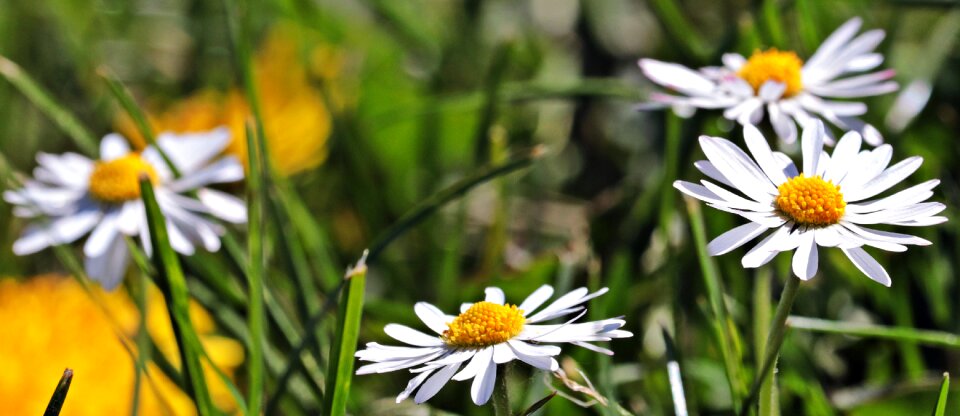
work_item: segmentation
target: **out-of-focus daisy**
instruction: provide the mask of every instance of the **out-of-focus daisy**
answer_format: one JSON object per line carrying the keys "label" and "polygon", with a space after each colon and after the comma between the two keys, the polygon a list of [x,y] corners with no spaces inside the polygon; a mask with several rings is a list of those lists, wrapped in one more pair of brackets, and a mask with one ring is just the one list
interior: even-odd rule
{"label": "out-of-focus daisy", "polygon": [[794,273],[803,281],[812,278],[818,269],[818,246],[840,248],[859,270],[875,281],[890,287],[891,280],[884,268],[864,250],[864,245],[898,253],[907,249],[906,245],[930,245],[929,241],[915,236],[868,228],[875,225],[924,226],[945,222],[947,218],[937,215],[946,208],[942,203],[924,202],[933,195],[932,189],[939,184],[939,180],[931,180],[882,198],[876,196],[901,182],[920,167],[923,158],[915,156],[888,167],[893,152],[890,145],[882,145],[872,150],[860,151],[862,139],[858,132],[848,132],[842,137],[831,155],[823,151],[824,129],[821,122],[816,121],[804,127],[801,142],[803,165],[800,171],[784,153],[773,152],[760,132],[750,125],[744,127],[744,138],[752,157],[724,138],[700,136],[700,144],[709,161],[699,161],[694,165],[708,177],[741,193],[745,198],[713,182],[702,180],[702,185],[681,181],[674,182],[674,186],[686,194],[706,202],[712,207],[739,215],[751,221],[721,235],[708,244],[710,255],[724,255],[770,230],[774,230],[742,258],[742,266],[753,269],[767,263],[780,252],[795,250],[792,264]]}
{"label": "out-of-focus daisy", "polygon": [[[209,251],[220,249],[220,237],[226,229],[204,217],[211,215],[230,222],[241,223],[246,221],[246,205],[236,197],[203,186],[215,183],[233,182],[244,178],[243,166],[232,156],[217,158],[229,141],[229,132],[224,128],[205,133],[186,135],[161,134],[156,142],[182,174],[175,178],[157,149],[149,146],[142,152],[132,152],[124,138],[116,134],[105,135],[100,147],[100,159],[95,161],[74,153],[58,155],[40,153],[37,158],[39,165],[34,171],[34,179],[26,182],[23,188],[4,193],[4,199],[17,206],[14,211],[17,216],[37,219],[12,246],[16,255],[29,255],[52,245],[69,243],[91,233],[84,246],[86,272],[108,289],[116,288],[126,270],[130,254],[122,236],[139,235],[144,248],[150,253],[150,240],[144,207],[140,195],[139,176],[146,175],[156,188],[157,201],[167,220],[167,227],[171,244],[176,251],[188,255],[193,254],[197,244]],[[195,190],[197,199],[184,195]]]}
{"label": "out-of-focus daisy", "polygon": [[[93,288],[100,305],[96,304],[76,280],[68,277],[47,275],[19,281],[11,278],[0,278],[0,337],[0,392],[0,415],[31,415],[42,414],[57,379],[65,367],[73,369],[75,374],[63,414],[96,416],[103,415],[130,414],[135,383],[135,367],[116,331],[132,338],[138,332],[139,312],[125,291],[106,292]],[[143,378],[140,386],[139,415],[192,415],[197,412],[189,397],[154,364],[148,363],[149,378]],[[191,304],[190,314],[205,350],[215,365],[230,377],[244,359],[243,346],[235,340],[216,335],[216,329],[209,314],[196,304]],[[158,290],[151,290],[148,297],[148,317],[146,329],[165,357],[179,368],[176,340],[162,296]],[[205,361],[204,370],[213,400],[221,410],[230,412],[236,409],[231,393]],[[106,316],[101,306],[113,317],[113,324]]]}
{"label": "out-of-focus daisy", "polygon": [[[795,142],[797,135],[797,124],[802,126],[812,119],[826,120],[845,131],[850,130],[859,132],[868,143],[876,147],[884,141],[877,129],[857,118],[868,110],[863,102],[838,101],[833,98],[854,98],[880,95],[894,91],[899,87],[893,80],[894,70],[885,70],[844,78],[848,74],[874,69],[882,63],[883,55],[873,52],[884,37],[884,31],[877,29],[868,31],[854,38],[862,22],[860,18],[852,18],[830,35],[805,63],[795,52],[770,49],[765,51],[757,50],[748,58],[735,53],[724,54],[722,67],[708,67],[695,71],[681,65],[649,59],[640,59],[639,65],[644,74],[654,82],[683,94],[679,96],[658,93],[651,96],[651,101],[640,108],[658,108],[671,105],[681,114],[688,114],[696,108],[723,109],[725,117],[743,124],[757,125],[762,119],[765,107],[771,124],[779,137],[786,143]],[[833,145],[832,133],[828,130],[825,143]]]}
{"label": "out-of-focus daisy", "polygon": [[[258,89],[267,142],[273,164],[281,174],[292,175],[316,167],[325,160],[327,152],[326,143],[332,127],[330,113],[321,94],[313,84],[313,79],[320,79],[330,87],[330,99],[334,105],[343,104],[345,93],[336,88],[343,64],[344,58],[333,49],[318,46],[310,49],[313,60],[318,62],[310,68],[303,63],[301,43],[298,38],[303,31],[281,25],[270,32],[255,59],[254,66],[255,83]],[[246,123],[252,115],[243,90],[234,88],[224,92],[208,89],[202,90],[165,108],[156,109],[152,106],[148,117],[155,130],[179,133],[190,133],[206,131],[219,126],[228,126],[232,139],[224,150],[243,162],[247,161]],[[145,144],[136,126],[125,113],[121,113],[116,128],[138,145]]]}
{"label": "out-of-focus daisy", "polygon": [[[383,329],[390,337],[414,347],[387,346],[376,343],[367,343],[367,348],[356,353],[360,360],[374,362],[358,368],[357,374],[381,373],[407,369],[416,374],[397,398],[398,403],[410,396],[416,389],[415,402],[421,403],[433,397],[451,378],[460,381],[472,379],[471,396],[475,404],[482,405],[488,401],[493,390],[498,365],[518,359],[541,370],[556,371],[559,367],[554,357],[561,353],[561,347],[549,343],[569,343],[612,356],[612,351],[589,343],[633,336],[630,332],[620,329],[626,322],[619,318],[581,323],[573,323],[585,314],[584,303],[607,292],[606,288],[590,294],[585,287],[573,290],[537,312],[533,313],[553,295],[553,288],[545,285],[536,290],[519,305],[506,304],[503,290],[493,287],[487,288],[484,301],[462,305],[459,316],[447,315],[433,305],[423,302],[417,303],[414,308],[416,315],[437,335],[430,335],[402,325],[390,324]],[[544,322],[575,314],[572,318],[561,324],[541,324]]]}

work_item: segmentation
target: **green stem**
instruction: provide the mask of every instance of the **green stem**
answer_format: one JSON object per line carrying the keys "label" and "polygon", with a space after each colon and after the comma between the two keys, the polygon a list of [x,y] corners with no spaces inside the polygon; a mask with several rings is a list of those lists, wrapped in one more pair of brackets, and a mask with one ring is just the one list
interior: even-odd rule
{"label": "green stem", "polygon": [[746,416],[753,402],[757,397],[761,387],[767,376],[771,377],[787,330],[786,322],[799,289],[800,279],[793,276],[789,276],[782,292],[768,337],[764,353],[763,364],[740,411],[740,416]]}
{"label": "green stem", "polygon": [[498,377],[496,377],[494,389],[492,397],[495,416],[511,416],[511,410],[508,393],[506,372],[507,366],[505,365],[500,365]]}
{"label": "green stem", "polygon": [[259,414],[261,409],[265,384],[263,347],[266,336],[264,304],[263,274],[264,270],[263,231],[263,221],[262,184],[261,170],[263,166],[258,141],[263,140],[263,136],[255,136],[248,126],[247,133],[249,177],[247,185],[248,195],[248,263],[246,272],[249,293],[248,326],[251,338],[249,348],[250,356],[248,362],[249,387],[247,407],[254,414]]}
{"label": "green stem", "polygon": [[369,253],[365,251],[363,257],[346,273],[345,280],[349,282],[344,291],[338,316],[337,332],[339,339],[331,345],[324,408],[329,415],[341,415],[346,414],[347,401],[351,389],[356,348],[359,336],[359,328],[361,323],[367,267],[366,262]]}

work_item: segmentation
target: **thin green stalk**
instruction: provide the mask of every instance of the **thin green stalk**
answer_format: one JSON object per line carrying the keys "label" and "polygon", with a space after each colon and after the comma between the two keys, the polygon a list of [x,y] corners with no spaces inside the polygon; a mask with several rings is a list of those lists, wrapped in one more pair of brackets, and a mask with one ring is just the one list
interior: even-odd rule
{"label": "thin green stalk", "polygon": [[366,262],[368,253],[366,250],[363,256],[354,267],[347,271],[345,278],[348,282],[342,295],[344,300],[340,304],[337,326],[337,333],[340,339],[331,345],[330,360],[327,378],[327,386],[325,392],[324,414],[333,415],[342,415],[346,413],[347,402],[352,383],[354,362],[362,314],[367,267]]}
{"label": "thin green stalk", "polygon": [[[760,368],[763,364],[762,358],[766,347],[765,330],[770,328],[771,316],[771,296],[770,292],[772,279],[772,271],[769,267],[757,271],[757,277],[755,282],[753,299],[754,309],[754,323],[753,327],[754,335],[755,367]],[[761,387],[759,395],[759,415],[764,416],[772,415],[774,403],[773,396],[774,387],[772,378],[766,380]]]}
{"label": "thin green stalk", "polygon": [[762,7],[762,20],[768,46],[778,47],[781,48],[785,46],[785,36],[782,29],[782,19],[780,11],[780,6],[777,0],[763,0]]}
{"label": "thin green stalk", "polygon": [[690,224],[694,237],[698,258],[701,266],[712,314],[714,315],[714,331],[722,355],[731,395],[736,411],[743,393],[744,386],[741,377],[740,359],[736,351],[735,345],[737,337],[735,325],[730,317],[723,299],[724,293],[722,282],[716,264],[707,251],[707,243],[704,219],[699,202],[690,198],[685,198],[690,219]]}
{"label": "thin green stalk", "polygon": [[940,390],[937,402],[933,415],[936,416],[944,416],[946,413],[950,382],[949,373],[944,372],[943,379]]}
{"label": "thin green stalk", "polygon": [[836,321],[797,316],[790,316],[786,324],[791,328],[816,332],[839,334],[847,336],[885,339],[894,341],[909,342],[943,347],[960,349],[960,336],[946,332],[926,330],[921,330],[905,327],[894,327],[860,323]]}
{"label": "thin green stalk", "polygon": [[248,126],[247,137],[249,176],[247,181],[248,201],[248,238],[247,242],[249,263],[246,272],[249,294],[248,298],[249,304],[247,317],[250,336],[248,367],[249,386],[247,408],[254,414],[260,414],[263,398],[265,382],[263,347],[265,340],[265,324],[263,282],[264,260],[262,231],[263,225],[262,179],[261,172],[263,166],[258,141],[264,139],[258,135],[254,135]]}
{"label": "thin green stalk", "polygon": [[147,330],[147,321],[148,309],[147,294],[150,283],[150,277],[145,273],[139,273],[139,278],[136,286],[135,297],[136,303],[140,313],[136,341],[138,353],[137,360],[135,364],[135,380],[133,390],[133,396],[131,408],[131,415],[135,416],[139,414],[140,393],[143,375],[142,368],[146,368],[146,363],[150,362],[150,339]]}
{"label": "thin green stalk", "polygon": [[691,23],[685,18],[676,0],[652,0],[650,4],[654,13],[662,23],[663,28],[672,40],[672,44],[681,46],[681,48],[685,53],[702,61],[708,56],[709,52],[706,45],[701,36]]}
{"label": "thin green stalk", "polygon": [[73,371],[69,368],[64,370],[63,374],[42,416],[55,416],[59,415],[69,390],[73,376]]}
{"label": "thin green stalk", "polygon": [[507,364],[499,365],[498,375],[495,380],[494,390],[492,394],[492,402],[494,409],[494,414],[497,416],[512,416],[511,407],[509,401],[506,372]]}
{"label": "thin green stalk", "polygon": [[0,54],[0,73],[30,101],[44,113],[65,133],[72,139],[82,152],[90,156],[98,155],[98,142],[92,133],[71,113],[59,105],[50,93],[28,75],[17,65]]}
{"label": "thin green stalk", "polygon": [[189,295],[185,279],[177,255],[170,245],[165,219],[157,203],[152,184],[148,178],[144,176],[140,178],[141,195],[144,202],[150,233],[151,242],[155,252],[152,259],[160,277],[158,281],[167,300],[168,309],[181,356],[182,370],[188,391],[196,406],[198,413],[202,416],[215,415],[215,409],[206,384],[200,361],[202,354],[199,338],[192,324],[189,313]]}
{"label": "thin green stalk", "polygon": [[753,402],[757,397],[762,384],[767,377],[772,375],[787,329],[786,322],[800,286],[800,279],[789,275],[780,297],[764,350],[763,366],[758,369],[757,377],[754,382],[749,393],[741,406],[739,414],[744,416],[748,414]]}

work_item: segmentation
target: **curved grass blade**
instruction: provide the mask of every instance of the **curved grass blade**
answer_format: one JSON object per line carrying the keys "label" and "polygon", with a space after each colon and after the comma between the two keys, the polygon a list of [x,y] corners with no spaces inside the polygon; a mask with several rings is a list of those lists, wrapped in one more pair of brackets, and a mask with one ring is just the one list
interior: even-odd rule
{"label": "curved grass blade", "polygon": [[949,373],[944,372],[943,377],[943,382],[942,382],[936,407],[934,408],[933,416],[944,416],[946,412],[947,407],[947,399],[949,391],[949,386],[950,384]]}
{"label": "curved grass blade", "polygon": [[18,89],[23,95],[43,112],[65,133],[72,139],[82,152],[88,155],[98,155],[98,142],[92,133],[75,117],[68,111],[60,106],[45,89],[28,75],[17,65],[0,54],[0,74]]}
{"label": "curved grass blade", "polygon": [[528,408],[519,414],[518,416],[528,416],[539,410],[541,408],[558,394],[557,390],[550,393],[550,394],[534,403]]}
{"label": "curved grass blade", "polygon": [[140,182],[142,198],[144,202],[152,246],[155,251],[152,258],[159,277],[157,281],[167,301],[168,309],[180,352],[183,376],[186,381],[187,392],[194,401],[198,412],[201,416],[213,415],[216,411],[211,399],[201,366],[202,347],[189,316],[189,295],[185,279],[177,256],[170,244],[165,219],[159,208],[151,181],[146,177],[141,177]]}
{"label": "curved grass blade", "polygon": [[788,326],[795,329],[860,337],[877,338],[904,342],[908,342],[953,348],[960,348],[960,336],[951,333],[902,327],[894,327],[877,325],[835,321],[797,316],[790,316],[787,322]]}
{"label": "curved grass blade", "polygon": [[249,347],[248,374],[250,381],[247,406],[250,412],[259,414],[262,406],[265,383],[263,346],[265,341],[264,291],[262,278],[264,270],[263,233],[263,178],[261,174],[264,167],[259,143],[264,139],[260,134],[255,135],[249,125],[246,130],[247,135],[249,176],[247,185],[248,203],[248,263],[246,273],[249,292],[248,326],[251,337]]}
{"label": "curved grass blade", "polygon": [[330,358],[325,395],[324,414],[335,415],[341,415],[346,413],[346,407],[352,381],[356,349],[363,306],[367,257],[369,252],[365,251],[363,255],[356,265],[347,271],[344,279],[348,281],[346,288],[342,296],[345,301],[341,302],[338,316],[337,331],[340,340],[332,344]]}
{"label": "curved grass blade", "polygon": [[61,378],[44,412],[43,416],[55,416],[59,415],[66,398],[73,376],[73,372],[70,368],[65,369]]}

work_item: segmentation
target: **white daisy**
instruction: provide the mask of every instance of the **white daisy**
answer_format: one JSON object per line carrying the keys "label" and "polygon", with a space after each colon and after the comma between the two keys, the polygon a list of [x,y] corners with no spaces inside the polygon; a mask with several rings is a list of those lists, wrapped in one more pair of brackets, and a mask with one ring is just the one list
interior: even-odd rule
{"label": "white daisy", "polygon": [[858,132],[848,132],[839,141],[831,156],[822,150],[825,135],[822,123],[817,120],[804,128],[801,141],[803,164],[801,172],[785,154],[772,151],[761,133],[753,126],[744,126],[744,138],[753,159],[729,140],[701,135],[700,144],[709,161],[697,161],[695,166],[708,177],[743,194],[746,198],[710,181],[702,180],[702,185],[681,181],[674,182],[674,186],[686,194],[706,202],[712,207],[739,215],[751,221],[721,235],[708,244],[710,255],[724,255],[770,230],[774,230],[742,258],[742,266],[753,269],[767,263],[780,252],[794,250],[793,273],[803,280],[812,279],[818,268],[818,246],[840,248],[861,272],[885,286],[891,286],[890,278],[882,266],[864,250],[863,245],[898,252],[907,250],[906,245],[929,245],[930,241],[914,236],[865,227],[880,224],[907,226],[925,226],[944,222],[947,218],[936,215],[945,209],[944,203],[926,202],[939,180],[931,180],[882,198],[872,199],[900,182],[920,167],[923,158],[915,156],[888,167],[893,151],[889,145],[882,145],[872,150],[860,150],[862,138]]}
{"label": "white daisy", "polygon": [[[122,235],[139,235],[146,252],[151,251],[145,210],[140,196],[139,177],[145,174],[153,182],[159,206],[166,217],[169,236],[174,250],[190,256],[198,244],[210,252],[220,249],[220,237],[225,231],[223,227],[205,218],[208,214],[233,223],[246,223],[246,206],[238,198],[222,192],[201,187],[208,184],[238,181],[244,177],[244,168],[235,157],[229,156],[214,160],[230,141],[229,132],[225,127],[205,133],[180,135],[160,134],[156,142],[181,173],[180,178],[175,178],[155,147],[148,147],[141,152],[133,152],[123,137],[114,133],[104,137],[100,146],[100,160],[95,161],[73,152],[57,155],[41,153],[37,156],[38,166],[34,171],[34,178],[26,182],[23,188],[4,193],[4,200],[16,205],[14,212],[17,216],[37,219],[12,246],[16,255],[32,254],[52,245],[70,243],[90,233],[84,245],[86,273],[107,289],[115,289],[125,272],[129,261],[129,253]],[[183,195],[194,190],[198,199]]]}
{"label": "white daisy", "polygon": [[[451,378],[460,381],[472,379],[471,396],[475,404],[482,405],[488,401],[493,390],[498,365],[517,359],[542,370],[555,371],[560,367],[553,357],[561,353],[561,347],[546,343],[570,343],[602,353],[612,355],[610,350],[589,343],[633,336],[630,332],[620,329],[626,322],[618,318],[582,323],[573,323],[586,313],[583,303],[607,292],[605,288],[591,294],[585,287],[573,290],[536,313],[532,313],[554,294],[553,287],[544,285],[527,297],[519,306],[506,304],[503,290],[493,287],[487,288],[485,300],[474,304],[463,304],[459,316],[446,315],[435,306],[424,302],[417,303],[414,308],[416,315],[437,335],[428,335],[403,325],[389,324],[383,329],[390,337],[414,347],[383,346],[377,343],[367,343],[367,348],[356,353],[359,360],[375,362],[359,367],[357,374],[381,373],[407,369],[416,375],[396,399],[398,403],[407,398],[416,390],[415,403],[421,403],[433,397]],[[544,325],[539,323],[577,313],[574,317],[561,324]]]}
{"label": "white daisy", "polygon": [[[894,91],[899,87],[893,80],[894,70],[886,70],[840,79],[844,75],[874,69],[883,62],[883,56],[873,51],[884,37],[884,31],[877,29],[868,31],[854,38],[862,22],[860,18],[852,18],[831,34],[805,64],[794,52],[772,49],[754,52],[749,59],[736,53],[724,54],[722,67],[708,67],[695,71],[681,65],[641,58],[639,65],[644,74],[654,82],[683,94],[679,96],[658,93],[651,96],[652,102],[641,105],[642,109],[672,106],[681,114],[688,114],[696,108],[723,109],[725,117],[743,124],[757,125],[763,117],[765,107],[771,124],[779,137],[786,143],[793,143],[797,136],[797,124],[802,126],[812,119],[826,120],[843,130],[858,131],[869,144],[876,146],[884,141],[877,129],[857,118],[868,110],[863,102],[837,101],[829,98],[853,98],[880,95]],[[832,133],[828,131],[827,144],[833,145]]]}

